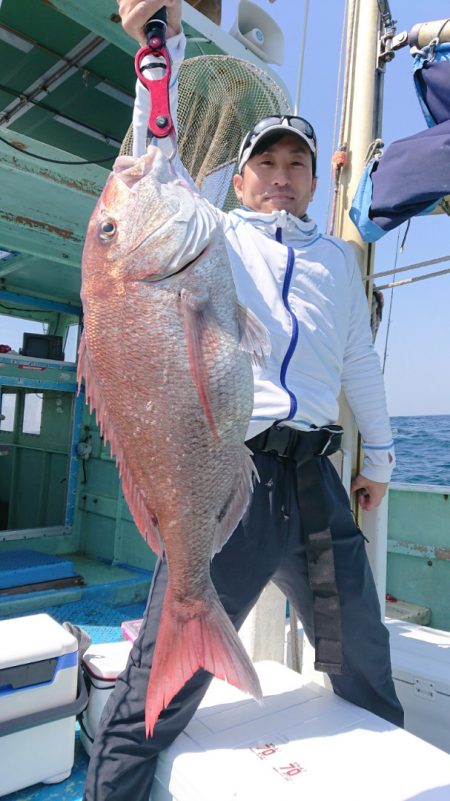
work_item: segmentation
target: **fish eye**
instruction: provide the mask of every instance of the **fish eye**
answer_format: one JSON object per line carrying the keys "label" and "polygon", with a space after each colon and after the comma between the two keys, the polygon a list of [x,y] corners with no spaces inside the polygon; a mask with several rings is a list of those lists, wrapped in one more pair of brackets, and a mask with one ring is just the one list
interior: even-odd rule
{"label": "fish eye", "polygon": [[105,220],[100,224],[99,231],[99,235],[102,240],[109,240],[116,235],[116,227],[115,223],[111,220]]}

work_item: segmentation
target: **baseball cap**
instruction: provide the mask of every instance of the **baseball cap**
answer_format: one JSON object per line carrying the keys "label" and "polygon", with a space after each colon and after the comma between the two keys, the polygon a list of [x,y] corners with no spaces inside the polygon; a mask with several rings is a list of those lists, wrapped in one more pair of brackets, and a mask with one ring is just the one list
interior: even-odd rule
{"label": "baseball cap", "polygon": [[241,144],[237,161],[239,173],[241,173],[243,168],[251,156],[255,147],[263,138],[272,133],[277,132],[293,134],[298,136],[307,143],[314,159],[316,158],[317,150],[317,139],[312,125],[305,119],[299,116],[287,115],[280,116],[270,116],[260,120],[249,130]]}

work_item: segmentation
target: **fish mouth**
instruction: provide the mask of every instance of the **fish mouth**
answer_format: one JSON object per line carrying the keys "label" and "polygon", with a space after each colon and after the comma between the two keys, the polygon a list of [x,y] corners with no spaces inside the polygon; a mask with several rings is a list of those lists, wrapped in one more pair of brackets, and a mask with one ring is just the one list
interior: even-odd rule
{"label": "fish mouth", "polygon": [[132,282],[153,284],[162,282],[179,275],[192,266],[203,256],[207,249],[208,245],[206,245],[198,254],[186,263],[181,265],[178,269],[164,275],[149,275],[143,278],[136,279]]}

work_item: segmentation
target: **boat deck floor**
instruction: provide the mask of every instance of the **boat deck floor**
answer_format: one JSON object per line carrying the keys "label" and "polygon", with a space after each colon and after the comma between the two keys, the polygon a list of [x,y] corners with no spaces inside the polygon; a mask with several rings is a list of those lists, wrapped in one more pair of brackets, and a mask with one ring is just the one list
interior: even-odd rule
{"label": "boat deck floor", "polygon": [[[116,642],[123,638],[120,624],[124,621],[142,618],[151,577],[149,573],[136,572],[131,568],[111,566],[79,556],[71,557],[77,570],[85,580],[85,587],[50,591],[46,593],[30,593],[26,596],[2,597],[0,605],[0,618],[11,618],[45,611],[59,622],[68,621],[83,628],[95,643]],[[52,785],[38,784],[1,797],[2,801],[81,801],[88,762],[88,757],[81,743],[77,724],[75,740],[75,763],[70,777],[63,782]]]}
{"label": "boat deck floor", "polygon": [[152,572],[126,565],[118,565],[79,554],[71,554],[66,556],[73,565],[74,570],[83,580],[83,585],[56,589],[39,587],[34,591],[8,593],[0,595],[0,619],[46,611],[51,607],[83,601],[95,601],[99,604],[112,607],[146,600],[151,582]]}

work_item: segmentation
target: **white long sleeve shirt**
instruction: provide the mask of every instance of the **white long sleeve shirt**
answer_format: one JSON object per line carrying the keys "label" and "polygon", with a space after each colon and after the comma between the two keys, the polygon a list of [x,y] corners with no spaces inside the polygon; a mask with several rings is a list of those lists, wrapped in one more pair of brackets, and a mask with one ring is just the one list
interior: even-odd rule
{"label": "white long sleeve shirt", "polygon": [[[392,437],[379,358],[373,347],[367,302],[358,265],[350,245],[339,239],[320,234],[314,222],[280,210],[266,215],[243,207],[226,214],[211,206],[215,220],[223,226],[231,265],[239,301],[253,311],[270,332],[271,352],[264,365],[254,365],[255,401],[247,436],[247,440],[276,422],[304,430],[309,430],[335,422],[338,418],[340,389],[344,391],[363,439],[364,459],[361,473],[370,480],[389,482],[395,462]],[[149,98],[147,90],[138,83],[134,118],[134,155],[145,152]],[[168,40],[172,58],[171,108],[176,108],[177,74],[184,52],[184,36]],[[208,227],[198,226],[204,233]]]}

